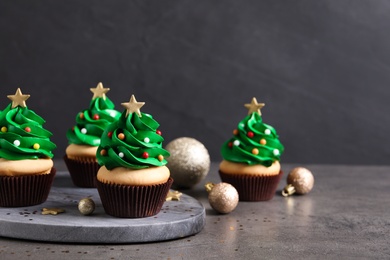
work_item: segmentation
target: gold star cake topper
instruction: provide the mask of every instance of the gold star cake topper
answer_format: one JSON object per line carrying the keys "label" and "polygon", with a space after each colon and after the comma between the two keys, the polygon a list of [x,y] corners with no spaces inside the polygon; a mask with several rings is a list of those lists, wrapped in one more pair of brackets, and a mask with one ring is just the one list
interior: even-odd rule
{"label": "gold star cake topper", "polygon": [[7,95],[7,96],[11,101],[12,99],[12,108],[14,108],[18,106],[25,107],[26,107],[26,103],[25,101],[31,96],[27,94],[23,95],[20,89],[21,88],[18,88],[15,93],[14,95]]}
{"label": "gold star cake topper", "polygon": [[263,103],[258,103],[256,98],[254,97],[253,96],[251,103],[249,104],[245,104],[245,106],[248,110],[248,114],[250,114],[254,112],[257,112],[260,116],[261,114],[261,113],[260,109],[264,107],[266,105]]}
{"label": "gold star cake topper", "polygon": [[125,103],[121,103],[121,105],[125,107],[127,109],[126,116],[126,117],[131,113],[135,113],[140,117],[142,116],[140,110],[140,108],[146,103],[144,102],[137,102],[137,101],[134,95],[132,95],[129,101],[130,102]]}
{"label": "gold star cake topper", "polygon": [[106,93],[111,89],[109,88],[104,88],[102,83],[100,82],[99,82],[96,88],[90,88],[91,92],[94,94],[92,98],[93,99],[97,99],[95,98],[102,97],[105,101],[106,97]]}
{"label": "gold star cake topper", "polygon": [[178,191],[174,191],[170,190],[169,191],[166,197],[166,201],[180,201],[180,196],[181,198],[182,193]]}

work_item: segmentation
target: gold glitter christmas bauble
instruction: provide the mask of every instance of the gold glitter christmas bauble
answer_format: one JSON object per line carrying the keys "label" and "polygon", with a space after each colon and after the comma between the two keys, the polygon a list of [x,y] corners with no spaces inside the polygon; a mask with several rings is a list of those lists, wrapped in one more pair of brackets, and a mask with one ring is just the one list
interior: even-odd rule
{"label": "gold glitter christmas bauble", "polygon": [[173,186],[180,188],[191,188],[200,182],[208,174],[210,167],[210,157],[207,149],[202,143],[193,138],[187,137],[180,137],[168,143],[165,148],[171,155],[167,158],[168,163],[167,166],[170,170],[171,176],[174,180]]}
{"label": "gold glitter christmas bauble", "polygon": [[78,208],[81,214],[85,215],[89,215],[93,213],[95,209],[95,205],[94,201],[90,198],[84,198],[80,200],[78,204]]}
{"label": "gold glitter christmas bauble", "polygon": [[205,186],[208,193],[208,199],[211,207],[218,212],[224,214],[232,212],[238,204],[239,200],[239,195],[236,189],[230,184],[222,182],[217,184],[209,183],[208,182]]}
{"label": "gold glitter christmas bauble", "polygon": [[303,167],[297,167],[290,171],[290,172],[287,177],[287,185],[282,192],[283,197],[284,196],[288,196],[294,194],[294,193],[303,195],[309,193],[312,189],[314,185],[314,177],[310,170],[307,169]]}

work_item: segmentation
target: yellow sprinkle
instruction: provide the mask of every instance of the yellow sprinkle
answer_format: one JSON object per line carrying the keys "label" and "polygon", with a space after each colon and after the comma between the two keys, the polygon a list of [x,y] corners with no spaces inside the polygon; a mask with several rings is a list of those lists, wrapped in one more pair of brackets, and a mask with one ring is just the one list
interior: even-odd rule
{"label": "yellow sprinkle", "polygon": [[1,132],[5,133],[5,131],[6,133],[8,129],[6,128],[8,127],[3,126],[2,128],[1,126]]}
{"label": "yellow sprinkle", "polygon": [[33,146],[34,149],[37,150],[41,147],[40,146],[38,143],[35,143]]}

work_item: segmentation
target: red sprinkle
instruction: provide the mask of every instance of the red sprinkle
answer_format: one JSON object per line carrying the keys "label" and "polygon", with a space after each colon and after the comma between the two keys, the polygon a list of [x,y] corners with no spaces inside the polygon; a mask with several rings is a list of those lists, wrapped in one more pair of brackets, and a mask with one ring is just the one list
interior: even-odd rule
{"label": "red sprinkle", "polygon": [[98,120],[100,118],[98,114],[95,114],[93,117],[94,120]]}
{"label": "red sprinkle", "polygon": [[159,130],[156,130],[156,133],[161,136],[162,134],[163,133]]}
{"label": "red sprinkle", "polygon": [[25,127],[24,131],[25,130],[27,132],[31,132],[31,128],[29,127]]}
{"label": "red sprinkle", "polygon": [[229,148],[232,148],[233,144],[232,142],[229,142],[228,145]]}
{"label": "red sprinkle", "polygon": [[145,160],[146,159],[149,157],[149,154],[146,152],[143,152],[142,156]]}
{"label": "red sprinkle", "polygon": [[247,135],[249,138],[253,138],[254,137],[254,133],[250,131],[247,133]]}
{"label": "red sprinkle", "polygon": [[107,135],[109,138],[113,138],[112,137],[113,132],[108,132]]}

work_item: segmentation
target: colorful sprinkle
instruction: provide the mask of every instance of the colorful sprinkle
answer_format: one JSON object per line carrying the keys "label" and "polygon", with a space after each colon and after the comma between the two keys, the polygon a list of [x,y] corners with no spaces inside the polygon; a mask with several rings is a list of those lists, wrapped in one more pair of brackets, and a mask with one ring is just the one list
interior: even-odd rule
{"label": "colorful sprinkle", "polygon": [[228,146],[230,149],[233,145],[233,143],[232,142],[228,142]]}
{"label": "colorful sprinkle", "polygon": [[97,114],[96,113],[93,117],[94,120],[99,120],[100,116]]}
{"label": "colorful sprinkle", "polygon": [[263,132],[267,135],[270,135],[271,134],[271,130],[269,129],[267,129]]}
{"label": "colorful sprinkle", "polygon": [[250,130],[247,134],[247,135],[249,138],[253,138],[254,137],[254,133],[251,131]]}
{"label": "colorful sprinkle", "polygon": [[158,155],[158,157],[157,157],[159,161],[163,161],[164,160],[164,156],[162,155]]}
{"label": "colorful sprinkle", "polygon": [[16,140],[12,143],[16,146],[20,146],[20,144],[21,144],[19,140]]}
{"label": "colorful sprinkle", "polygon": [[160,135],[161,137],[162,133],[160,130],[159,130],[156,130],[156,134]]}
{"label": "colorful sprinkle", "polygon": [[277,156],[280,154],[279,150],[278,149],[274,149],[273,152],[274,155]]}
{"label": "colorful sprinkle", "polygon": [[29,127],[25,127],[24,131],[25,130],[27,132],[31,132],[31,128]]}
{"label": "colorful sprinkle", "polygon": [[80,119],[84,119],[84,113],[82,112],[80,112],[79,117]]}
{"label": "colorful sprinkle", "polygon": [[36,142],[33,146],[33,149],[38,150],[40,147],[41,146],[37,143]]}
{"label": "colorful sprinkle", "polygon": [[108,132],[107,135],[109,138],[113,138],[112,137],[113,132]]}
{"label": "colorful sprinkle", "polygon": [[124,153],[122,152],[121,152],[117,155],[119,155],[119,157],[123,158],[124,157]]}
{"label": "colorful sprinkle", "polygon": [[142,156],[145,160],[146,159],[149,157],[149,154],[146,152],[143,152]]}
{"label": "colorful sprinkle", "polygon": [[1,132],[5,133],[5,131],[6,133],[8,129],[6,128],[8,127],[3,126],[2,128],[1,126]]}
{"label": "colorful sprinkle", "polygon": [[100,155],[104,156],[107,155],[107,151],[104,149],[103,148],[100,152]]}
{"label": "colorful sprinkle", "polygon": [[125,139],[125,135],[123,133],[119,133],[117,137],[121,140],[124,140]]}
{"label": "colorful sprinkle", "polygon": [[266,145],[267,141],[265,139],[261,139],[260,142],[260,144],[265,145]]}
{"label": "colorful sprinkle", "polygon": [[235,140],[233,143],[234,146],[239,146],[240,145],[240,141],[239,140]]}
{"label": "colorful sprinkle", "polygon": [[147,137],[145,137],[144,140],[145,143],[149,143],[150,141],[151,140]]}
{"label": "colorful sprinkle", "polygon": [[238,135],[239,133],[238,129],[234,129],[233,131],[233,135]]}
{"label": "colorful sprinkle", "polygon": [[259,150],[257,148],[253,148],[252,150],[252,154],[257,155],[259,154]]}
{"label": "colorful sprinkle", "polygon": [[82,128],[81,131],[82,134],[86,134],[87,133],[87,129],[86,128]]}

